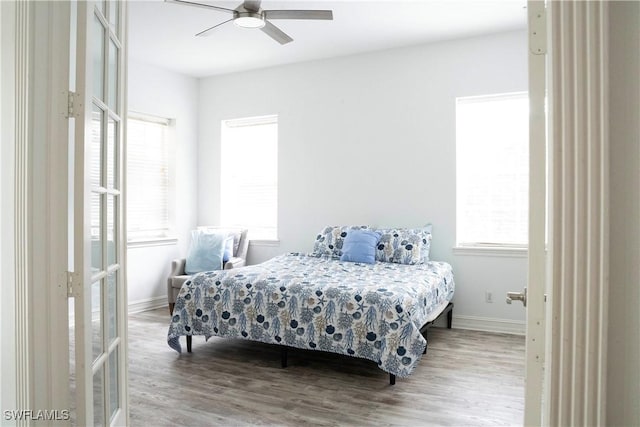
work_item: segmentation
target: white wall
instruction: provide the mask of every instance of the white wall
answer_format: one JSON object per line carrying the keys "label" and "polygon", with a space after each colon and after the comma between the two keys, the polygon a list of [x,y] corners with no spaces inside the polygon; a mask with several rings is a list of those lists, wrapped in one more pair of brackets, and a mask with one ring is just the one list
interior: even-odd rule
{"label": "white wall", "polygon": [[640,406],[638,402],[640,390],[640,312],[637,307],[640,300],[640,32],[640,2],[610,2],[610,66],[610,206],[610,279],[608,345],[607,426],[640,426]]}
{"label": "white wall", "polygon": [[[453,255],[452,248],[455,244],[455,97],[527,90],[527,32],[519,31],[471,39],[438,43],[201,79],[199,96],[199,145],[198,168],[199,198],[198,223],[219,223],[220,121],[224,119],[270,114],[279,114],[279,247],[250,247],[249,261],[255,263],[286,251],[311,251],[316,233],[326,224],[368,224],[382,226],[420,226],[428,222],[434,223],[433,259],[449,261],[454,267],[457,285],[455,317],[460,322],[497,319],[512,321],[523,331],[524,310],[520,305],[508,306],[503,302],[507,290],[521,290],[526,280],[526,258],[501,258]],[[484,302],[485,289],[492,291],[496,302],[489,304]]]}
{"label": "white wall", "polygon": [[185,255],[189,244],[189,232],[196,225],[197,209],[197,190],[196,171],[197,157],[198,83],[197,79],[138,62],[130,58],[128,73],[128,110],[173,119],[175,119],[175,219],[177,243],[161,246],[129,247],[127,273],[129,306],[144,308],[147,304],[166,303],[166,281],[172,259]]}

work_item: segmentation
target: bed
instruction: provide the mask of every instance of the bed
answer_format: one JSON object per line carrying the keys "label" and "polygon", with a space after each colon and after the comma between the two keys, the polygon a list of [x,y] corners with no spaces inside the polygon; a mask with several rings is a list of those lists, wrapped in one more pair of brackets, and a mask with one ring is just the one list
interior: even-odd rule
{"label": "bed", "polygon": [[363,263],[342,261],[333,254],[315,250],[312,254],[291,253],[278,256],[261,264],[230,270],[197,273],[183,285],[177,298],[168,332],[168,345],[179,352],[183,351],[179,339],[183,334],[188,340],[195,335],[237,338],[284,346],[282,366],[286,366],[286,347],[331,352],[375,361],[379,368],[390,374],[391,384],[395,384],[395,377],[408,377],[415,369],[426,349],[425,329],[440,315],[447,313],[450,328],[454,282],[451,266],[445,262],[425,261],[414,265],[394,262]]}

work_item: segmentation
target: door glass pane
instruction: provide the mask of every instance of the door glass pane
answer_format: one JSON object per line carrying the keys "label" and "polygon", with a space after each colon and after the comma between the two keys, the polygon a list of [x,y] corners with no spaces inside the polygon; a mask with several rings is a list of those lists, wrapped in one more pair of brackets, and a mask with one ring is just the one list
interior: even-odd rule
{"label": "door glass pane", "polygon": [[116,146],[117,124],[113,118],[109,118],[107,128],[107,188],[111,189],[116,187],[116,183],[115,178],[117,169],[116,160]]}
{"label": "door glass pane", "polygon": [[118,354],[119,346],[109,355],[109,406],[110,420],[119,408],[119,399],[118,364]]}
{"label": "door glass pane", "polygon": [[91,186],[93,189],[102,185],[101,175],[102,155],[102,125],[103,111],[94,104],[93,107],[91,122],[91,129],[90,133],[91,137],[90,144],[90,151],[88,154],[90,157],[90,169],[89,173]]}
{"label": "door glass pane", "polygon": [[102,197],[100,193],[91,193],[91,259],[92,275],[104,268],[102,264],[102,244],[101,221],[101,217],[102,207],[101,203]]}
{"label": "door glass pane", "polygon": [[103,376],[103,366],[93,375],[93,401],[94,423],[93,423],[95,427],[105,425],[104,414],[104,409]]}
{"label": "door glass pane", "polygon": [[117,263],[116,254],[116,207],[116,196],[108,195],[107,198],[107,227],[106,231],[107,239],[107,260],[108,266],[115,264]]}
{"label": "door glass pane", "polygon": [[109,21],[110,23],[113,27],[114,32],[117,34],[119,29],[119,1],[110,1],[109,4]]}
{"label": "door glass pane", "polygon": [[117,335],[117,308],[116,304],[117,300],[117,273],[114,272],[108,275],[107,280],[107,284],[108,324],[108,342],[110,343]]}
{"label": "door glass pane", "polygon": [[104,50],[104,27],[95,14],[94,17],[92,29],[92,56],[93,60],[92,64],[93,72],[93,93],[96,98],[103,100],[104,98],[104,87],[103,83],[104,79],[104,70],[103,66]]}
{"label": "door glass pane", "polygon": [[95,361],[102,352],[103,343],[102,338],[102,324],[101,320],[102,304],[102,297],[101,286],[102,280],[93,283],[91,287],[91,315],[92,319],[91,323],[92,339],[92,350],[93,360]]}
{"label": "door glass pane", "polygon": [[108,104],[109,108],[113,111],[118,112],[116,104],[117,100],[117,81],[118,59],[118,49],[113,41],[110,38],[109,49],[108,78],[109,81],[108,86]]}

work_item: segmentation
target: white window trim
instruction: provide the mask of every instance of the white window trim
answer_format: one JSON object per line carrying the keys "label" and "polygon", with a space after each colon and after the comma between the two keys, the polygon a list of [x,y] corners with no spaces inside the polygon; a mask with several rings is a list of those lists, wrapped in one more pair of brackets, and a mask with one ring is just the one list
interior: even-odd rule
{"label": "white window trim", "polygon": [[499,245],[456,245],[452,250],[454,255],[467,256],[505,257],[516,258],[526,258],[528,255],[528,248],[524,246],[517,246]]}
{"label": "white window trim", "polygon": [[178,241],[178,238],[169,236],[170,237],[164,237],[152,239],[151,238],[134,240],[129,240],[127,243],[127,247],[132,248],[151,247],[160,246],[164,246],[177,245]]}
{"label": "white window trim", "polygon": [[276,247],[280,246],[280,240],[278,239],[272,239],[267,240],[265,239],[255,240],[251,240],[250,238],[249,243],[250,246],[263,247]]}

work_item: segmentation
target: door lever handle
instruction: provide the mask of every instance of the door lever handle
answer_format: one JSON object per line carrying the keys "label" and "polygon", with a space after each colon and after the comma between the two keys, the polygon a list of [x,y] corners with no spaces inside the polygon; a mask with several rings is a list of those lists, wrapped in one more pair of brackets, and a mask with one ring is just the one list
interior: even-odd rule
{"label": "door lever handle", "polygon": [[525,287],[523,292],[507,292],[507,296],[506,301],[507,304],[511,304],[514,301],[521,301],[526,308],[527,292],[527,291],[526,287]]}

